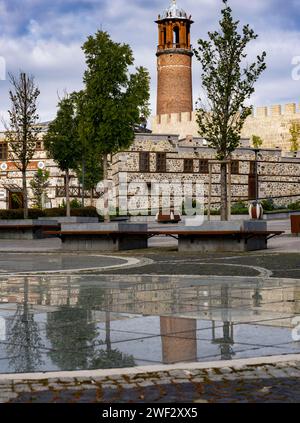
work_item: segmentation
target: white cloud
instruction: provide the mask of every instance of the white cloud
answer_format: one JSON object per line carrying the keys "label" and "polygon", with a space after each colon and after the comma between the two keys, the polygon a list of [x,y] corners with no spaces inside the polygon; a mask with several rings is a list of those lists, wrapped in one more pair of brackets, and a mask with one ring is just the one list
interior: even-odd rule
{"label": "white cloud", "polygon": [[[0,0],[0,55],[6,59],[8,71],[16,73],[21,69],[34,75],[41,89],[40,106],[41,119],[47,120],[55,116],[58,92],[78,90],[82,87],[82,78],[85,66],[83,53],[80,47],[88,35],[94,33],[101,27],[109,32],[116,41],[129,43],[133,48],[137,65],[144,65],[149,69],[152,77],[151,102],[154,113],[156,105],[156,62],[157,30],[154,21],[168,4],[168,0],[159,1],[123,0],[65,0],[63,4],[60,0],[25,0],[21,2],[14,0]],[[234,11],[234,15],[244,23],[250,23],[260,35],[259,40],[253,43],[250,52],[250,58],[263,50],[267,51],[268,69],[258,84],[256,93],[253,99],[256,105],[261,105],[298,100],[298,83],[292,80],[291,75],[292,70],[291,63],[292,57],[300,54],[299,40],[300,29],[294,26],[296,19],[295,11],[299,4],[299,0],[291,0],[287,3],[279,0],[255,0],[249,1],[231,0],[230,3]],[[192,14],[194,21],[192,42],[195,47],[198,38],[206,37],[207,31],[215,29],[218,23],[221,0],[177,0],[181,7]],[[0,81],[0,112],[5,114],[9,104],[7,82]],[[200,89],[200,67],[194,58],[193,72],[194,76],[194,100],[198,97]]]}

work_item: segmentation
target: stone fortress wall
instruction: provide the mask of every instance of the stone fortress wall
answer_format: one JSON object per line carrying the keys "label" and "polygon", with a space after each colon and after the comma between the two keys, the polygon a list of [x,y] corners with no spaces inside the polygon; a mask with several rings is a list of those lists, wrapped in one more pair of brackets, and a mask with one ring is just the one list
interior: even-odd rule
{"label": "stone fortress wall", "polygon": [[[260,136],[263,140],[263,144],[262,148],[275,148],[280,149],[286,152],[290,152],[291,148],[290,135],[289,131],[292,123],[296,122],[300,124],[300,105],[298,106],[294,103],[290,103],[285,105],[275,105],[268,107],[259,107],[254,110],[253,115],[248,118],[241,134],[242,138],[250,138],[254,135]],[[185,112],[183,113],[169,114],[154,116],[152,120],[152,132],[158,134],[178,134],[181,139],[189,135],[198,137],[198,126],[196,120],[196,112]]]}
{"label": "stone fortress wall", "polygon": [[[137,134],[134,143],[129,151],[117,153],[113,156],[112,167],[112,178],[117,189],[120,183],[120,178],[126,175],[128,183],[133,183],[128,191],[128,202],[133,196],[138,197],[141,192],[141,202],[146,193],[133,184],[142,182],[149,191],[149,196],[153,194],[152,185],[157,182],[171,182],[173,186],[174,201],[180,203],[184,182],[191,182],[195,193],[196,184],[203,181],[205,198],[205,204],[208,200],[209,174],[201,168],[201,163],[215,160],[215,151],[209,148],[203,144],[203,139],[190,137],[180,140],[175,135]],[[259,194],[260,199],[274,198],[275,203],[279,205],[286,205],[300,200],[300,158],[283,156],[281,149],[261,149],[258,156]],[[232,176],[232,200],[248,202],[250,195],[250,187],[253,176],[253,165],[255,161],[255,153],[252,148],[240,146],[232,155],[232,160],[238,163],[237,170]],[[212,168],[212,201],[218,207],[220,203],[220,164],[214,164]],[[160,172],[157,168],[158,154],[165,153],[166,157],[166,169]],[[149,168],[147,172],[141,170],[141,154],[146,152],[149,156]],[[192,160],[192,170],[185,170],[185,160]],[[155,208],[159,206],[159,198],[155,197],[153,203]]]}

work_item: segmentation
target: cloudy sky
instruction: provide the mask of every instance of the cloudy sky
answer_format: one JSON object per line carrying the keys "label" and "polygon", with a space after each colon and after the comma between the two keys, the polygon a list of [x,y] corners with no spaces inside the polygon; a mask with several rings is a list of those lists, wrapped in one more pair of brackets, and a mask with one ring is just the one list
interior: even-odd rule
{"label": "cloudy sky", "polygon": [[[58,95],[66,91],[70,92],[81,88],[83,74],[85,67],[84,57],[81,50],[81,46],[87,37],[101,28],[109,32],[115,41],[128,43],[133,47],[137,65],[146,66],[151,73],[152,80],[151,91],[151,103],[155,114],[156,66],[157,27],[154,22],[158,14],[169,4],[168,0],[0,0],[0,55],[5,59],[7,71],[15,73],[21,70],[34,74],[41,90],[39,106],[41,120],[49,120],[55,116]],[[229,0],[235,15],[243,23],[250,23],[260,37],[252,45],[249,57],[266,49],[268,56],[268,69],[258,84],[256,93],[252,100],[254,105],[267,105],[292,101],[299,102],[300,82],[292,79],[292,58],[300,55],[300,0]],[[207,31],[217,28],[222,0],[178,0],[177,4],[193,15],[194,23],[192,33],[194,46],[198,38],[206,37]],[[8,92],[9,86],[7,81],[0,81],[0,114],[5,117],[9,105]],[[194,59],[194,97],[196,101],[200,91],[200,66]]]}

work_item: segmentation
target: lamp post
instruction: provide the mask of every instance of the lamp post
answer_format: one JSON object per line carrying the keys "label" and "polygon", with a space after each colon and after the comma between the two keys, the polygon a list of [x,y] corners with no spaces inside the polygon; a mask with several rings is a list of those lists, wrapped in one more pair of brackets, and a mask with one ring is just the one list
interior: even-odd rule
{"label": "lamp post", "polygon": [[255,175],[255,197],[256,205],[259,201],[259,189],[258,172],[258,155],[260,150],[258,149],[254,149],[255,157],[255,170],[254,168]]}
{"label": "lamp post", "polygon": [[249,210],[249,214],[251,219],[260,220],[263,218],[263,210],[262,206],[259,201],[259,188],[258,167],[259,149],[254,149],[255,156],[254,167],[255,190],[255,201],[250,204]]}

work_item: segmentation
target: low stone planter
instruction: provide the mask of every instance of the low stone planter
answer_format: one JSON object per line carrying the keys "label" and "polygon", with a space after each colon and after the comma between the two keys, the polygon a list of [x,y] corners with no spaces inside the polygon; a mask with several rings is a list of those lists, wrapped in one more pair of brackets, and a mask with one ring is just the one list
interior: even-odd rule
{"label": "low stone planter", "polygon": [[[251,220],[244,220],[246,221],[210,222],[205,222],[201,227],[190,227],[186,228],[190,234],[179,235],[178,240],[178,250],[181,252],[200,252],[204,253],[209,252],[241,252],[261,250],[267,249],[267,241],[268,235],[264,234],[267,230],[267,223],[263,221]],[[249,236],[244,236],[245,232],[249,233]],[[197,236],[194,234],[200,232]],[[250,235],[252,231],[254,235]],[[254,234],[258,232],[262,234]]]}
{"label": "low stone planter", "polygon": [[27,240],[40,239],[45,238],[44,231],[56,230],[60,230],[60,226],[57,221],[53,220],[42,220],[39,219],[35,220],[0,220],[0,239],[21,240]]}
{"label": "low stone planter", "polygon": [[64,216],[66,217],[54,217],[40,218],[37,220],[41,221],[48,220],[55,221],[61,224],[68,224],[87,223],[98,223],[99,221],[100,220],[96,217],[80,217],[74,216],[68,217]]}
{"label": "low stone planter", "polygon": [[85,224],[62,224],[61,231],[62,247],[64,251],[102,251],[112,252],[139,249],[143,249],[148,247],[148,237],[146,233],[148,228],[147,224],[114,223],[105,224],[103,223],[87,223]]}

